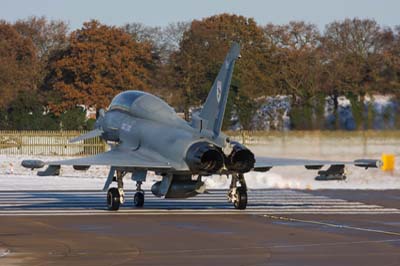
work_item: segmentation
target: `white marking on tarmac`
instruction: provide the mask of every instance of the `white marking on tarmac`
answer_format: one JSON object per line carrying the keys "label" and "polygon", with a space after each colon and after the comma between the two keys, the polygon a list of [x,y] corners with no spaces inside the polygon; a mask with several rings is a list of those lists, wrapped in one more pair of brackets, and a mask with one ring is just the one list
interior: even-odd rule
{"label": "white marking on tarmac", "polygon": [[310,224],[319,225],[336,228],[343,229],[347,229],[359,231],[376,233],[388,235],[400,236],[400,232],[395,232],[383,230],[367,228],[352,226],[341,224],[330,223],[321,221],[310,220],[293,218],[289,217],[276,216],[272,215],[264,215],[264,217],[274,220],[286,221],[291,222],[308,223]]}
{"label": "white marking on tarmac", "polygon": [[400,239],[386,239],[384,240],[370,240],[360,241],[342,242],[322,243],[301,244],[287,245],[280,245],[270,246],[270,248],[286,248],[303,247],[307,247],[326,246],[330,246],[349,245],[358,245],[376,243],[387,243],[400,242]]}
{"label": "white marking on tarmac", "polygon": [[10,254],[10,250],[6,249],[0,249],[0,258],[4,257]]}
{"label": "white marking on tarmac", "polygon": [[309,214],[400,214],[400,210],[396,208],[385,208],[381,206],[349,201],[322,196],[314,195],[304,192],[292,190],[249,190],[248,206],[246,210],[237,210],[227,201],[226,190],[213,190],[206,194],[202,194],[194,198],[184,199],[161,199],[154,196],[147,190],[145,194],[146,198],[144,208],[137,209],[133,207],[133,199],[134,191],[126,191],[126,202],[118,212],[111,212],[106,210],[106,193],[99,191],[18,191],[14,192],[8,191],[0,192],[0,216],[33,216],[66,215],[189,215],[208,215],[213,214],[218,215],[227,214],[236,215],[251,214],[264,215]]}

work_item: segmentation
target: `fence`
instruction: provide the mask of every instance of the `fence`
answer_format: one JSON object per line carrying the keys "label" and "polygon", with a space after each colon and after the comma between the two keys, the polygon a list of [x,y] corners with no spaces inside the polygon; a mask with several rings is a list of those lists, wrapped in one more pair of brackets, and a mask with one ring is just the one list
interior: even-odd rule
{"label": "fence", "polygon": [[13,155],[57,155],[66,156],[89,155],[96,154],[105,151],[106,147],[105,143],[99,138],[95,138],[75,143],[69,143],[69,139],[84,133],[83,131],[0,131],[0,154]]}
{"label": "fence", "polygon": [[[293,152],[294,148],[303,152],[308,151],[314,154],[325,154],[332,150],[337,151],[339,146],[345,153],[356,152],[359,154],[369,154],[371,150],[380,147],[385,147],[385,149],[397,154],[400,153],[400,131],[354,131],[350,132],[344,131],[298,131],[282,132],[272,131],[268,132],[264,131],[258,131],[254,132],[227,132],[231,139],[245,143],[247,145],[261,145],[268,146],[269,155]],[[107,149],[107,145],[99,138],[95,138],[75,143],[69,143],[68,140],[86,132],[82,131],[0,131],[0,154],[13,155],[55,155],[68,156],[91,155],[103,152]]]}
{"label": "fence", "polygon": [[362,139],[366,141],[376,139],[400,139],[400,130],[374,131],[375,130],[357,131],[320,131],[316,130],[314,131],[284,131],[286,132],[278,131],[235,131],[225,132],[232,140],[239,141],[244,143],[253,145],[258,144],[268,144],[271,140],[276,139],[280,139],[283,141],[295,138],[302,138],[325,139],[344,139],[355,138]]}
{"label": "fence", "polygon": [[280,156],[284,155],[293,156],[303,156],[307,155],[320,156],[339,154],[346,156],[358,156],[362,155],[367,156],[376,156],[383,152],[388,153],[400,154],[400,131],[294,131],[284,132],[272,131],[268,132],[264,131],[256,131],[254,132],[242,132],[238,134],[235,132],[227,132],[232,140],[240,141],[250,146],[258,155],[271,156]]}

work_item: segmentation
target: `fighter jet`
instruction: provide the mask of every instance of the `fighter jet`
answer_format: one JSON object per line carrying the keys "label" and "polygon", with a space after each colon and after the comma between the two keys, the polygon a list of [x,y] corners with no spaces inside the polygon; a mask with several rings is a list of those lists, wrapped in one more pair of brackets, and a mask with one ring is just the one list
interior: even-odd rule
{"label": "fighter jet", "polygon": [[[349,164],[367,168],[380,166],[380,160],[358,160],[350,162],[341,162],[318,160],[289,159],[258,157],[248,148],[239,142],[233,141],[221,131],[222,124],[235,62],[240,56],[240,47],[238,43],[233,43],[219,71],[201,111],[193,115],[190,123],[184,120],[163,100],[151,94],[140,91],[125,91],[115,96],[107,111],[101,110],[93,131],[70,140],[74,143],[98,136],[111,145],[110,151],[84,158],[47,162],[36,160],[24,160],[22,166],[33,169],[41,168],[48,164],[47,170],[37,173],[41,175],[59,175],[61,165],[73,166],[77,170],[86,170],[93,165],[105,165],[111,167],[103,189],[107,194],[107,205],[109,210],[117,210],[126,201],[123,186],[123,177],[129,173],[137,188],[133,201],[135,207],[143,207],[145,198],[145,194],[141,187],[149,171],[163,177],[152,185],[151,192],[158,197],[169,198],[185,198],[195,196],[206,191],[205,185],[202,180],[203,176],[224,175],[231,179],[228,195],[228,200],[238,209],[245,209],[248,201],[247,190],[244,174],[253,171],[265,172],[276,166],[304,166],[308,169],[320,170],[325,164],[331,167],[326,171],[319,171],[319,180],[344,179],[344,166]],[[116,187],[109,186],[116,181]]]}

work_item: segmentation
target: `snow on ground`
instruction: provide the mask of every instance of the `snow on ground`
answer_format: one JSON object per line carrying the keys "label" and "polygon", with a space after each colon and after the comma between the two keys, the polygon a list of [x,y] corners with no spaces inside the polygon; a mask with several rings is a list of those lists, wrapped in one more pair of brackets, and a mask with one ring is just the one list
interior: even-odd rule
{"label": "snow on ground", "polygon": [[[310,190],[321,189],[370,189],[375,190],[400,189],[400,172],[390,173],[384,173],[378,169],[370,169],[366,171],[363,169],[357,169],[354,167],[347,167],[347,181],[317,181],[313,179],[316,175],[316,171],[305,170],[304,168],[298,167],[277,167],[266,173],[250,173],[245,175],[247,183],[249,188],[267,188],[290,189],[306,189]],[[207,179],[206,183],[208,188],[227,188],[229,184],[228,180],[224,177],[215,176],[215,177]]]}
{"label": "snow on ground", "polygon": [[[265,188],[318,189],[375,189],[379,190],[392,189],[400,189],[400,163],[398,159],[396,165],[396,169],[393,173],[384,172],[379,169],[365,169],[351,166],[347,167],[347,175],[348,179],[345,181],[315,181],[314,178],[318,172],[314,170],[307,170],[303,167],[277,167],[265,173],[249,173],[245,175],[249,188]],[[101,190],[104,184],[108,171],[108,167],[98,166],[93,166],[87,171],[76,171],[71,167],[62,167],[61,176],[53,176],[41,177],[36,175],[36,171],[32,171],[24,168],[20,165],[23,159],[38,159],[48,161],[71,158],[70,157],[50,156],[12,156],[0,155],[0,191],[5,190],[13,191],[14,190]],[[312,156],[309,150],[305,149],[296,150],[296,148],[291,148],[289,152],[278,154],[276,150],[270,149],[271,147],[263,145],[258,145],[250,148],[257,154],[261,156],[291,157],[298,158],[320,159],[322,156]],[[343,146],[341,148],[324,155],[322,159],[337,160],[351,160],[366,157],[343,152]],[[207,188],[229,188],[229,180],[224,176],[205,177]],[[148,190],[154,182],[160,180],[160,177],[150,173],[143,187]],[[380,158],[380,151],[390,151],[390,147],[383,147],[380,149],[376,149],[366,154],[371,158]],[[125,179],[125,188],[130,189],[135,189],[135,184],[127,176]]]}
{"label": "snow on ground", "polygon": [[[69,166],[61,167],[61,172],[60,176],[37,176],[36,171],[32,171],[21,166],[22,160],[29,159],[37,159],[45,161],[52,161],[69,159],[75,157],[48,156],[15,155],[0,155],[0,191],[5,190],[101,190],[108,174],[108,168],[104,166],[94,166],[86,171],[77,171]],[[150,173],[144,186],[145,189],[150,188],[154,180],[160,180],[160,178],[151,173]],[[136,189],[135,183],[129,180],[128,176],[125,177],[125,188],[130,189]],[[44,170],[44,168],[39,170]]]}

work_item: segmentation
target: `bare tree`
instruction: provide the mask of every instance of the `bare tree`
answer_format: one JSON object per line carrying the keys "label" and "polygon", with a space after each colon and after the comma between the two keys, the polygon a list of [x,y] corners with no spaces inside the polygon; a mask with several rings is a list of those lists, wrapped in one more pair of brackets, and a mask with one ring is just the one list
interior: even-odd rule
{"label": "bare tree", "polygon": [[14,24],[14,28],[22,35],[32,40],[35,45],[37,49],[39,58],[46,60],[49,56],[54,50],[58,50],[66,47],[68,43],[67,40],[68,24],[62,21],[56,20],[52,20],[48,21],[45,17],[30,17],[24,20],[19,20]]}
{"label": "bare tree", "polygon": [[150,42],[153,48],[153,53],[160,59],[162,63],[167,63],[171,54],[179,49],[179,45],[182,38],[183,34],[189,27],[191,23],[185,22],[178,22],[174,23],[169,23],[165,28],[159,27],[155,27],[147,26],[141,23],[129,23],[122,27],[127,32],[132,35],[135,40],[139,42]]}

